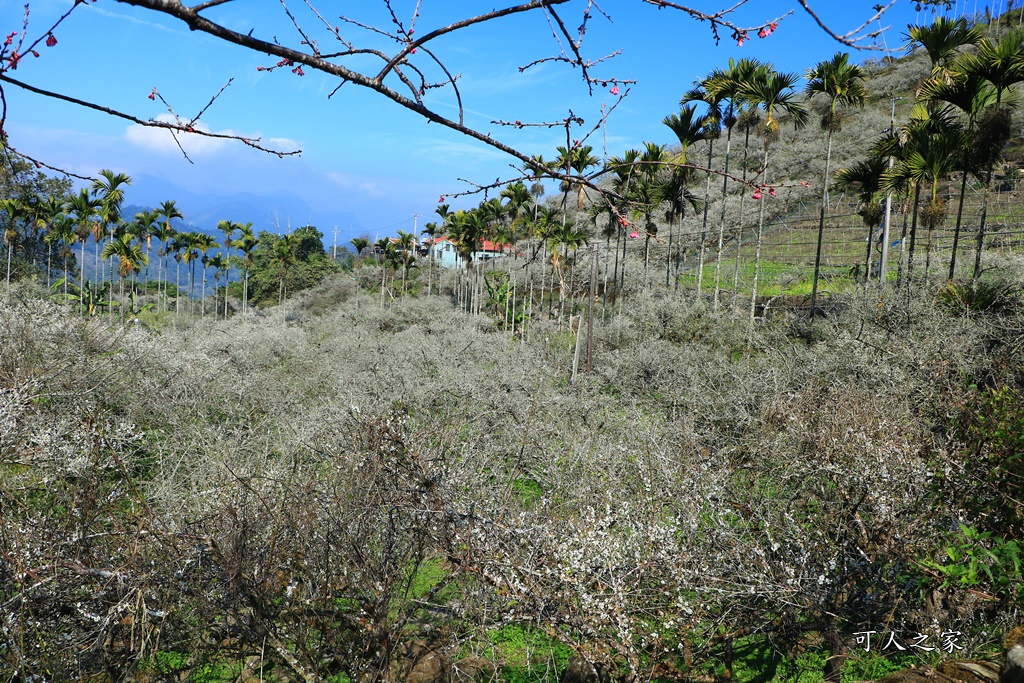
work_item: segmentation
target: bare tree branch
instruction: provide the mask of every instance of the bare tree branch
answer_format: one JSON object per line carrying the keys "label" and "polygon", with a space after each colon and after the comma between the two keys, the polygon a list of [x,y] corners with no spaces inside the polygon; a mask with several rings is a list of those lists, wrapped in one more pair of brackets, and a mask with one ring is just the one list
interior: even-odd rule
{"label": "bare tree branch", "polygon": [[260,145],[260,138],[250,138],[242,136],[216,133],[195,129],[187,124],[174,123],[151,120],[144,120],[108,107],[33,86],[0,73],[0,82],[8,83],[34,93],[98,111],[113,116],[127,120],[142,126],[167,129],[173,132],[181,132],[214,138],[240,141],[257,150],[274,154],[280,157],[297,155],[301,154],[301,150],[287,151],[276,150]]}

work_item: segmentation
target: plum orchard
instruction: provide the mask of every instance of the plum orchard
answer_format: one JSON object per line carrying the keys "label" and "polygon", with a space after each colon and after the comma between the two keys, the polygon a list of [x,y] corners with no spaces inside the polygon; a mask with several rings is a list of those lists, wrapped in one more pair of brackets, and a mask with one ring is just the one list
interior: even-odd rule
{"label": "plum orchard", "polygon": [[[0,668],[27,680],[216,680],[423,681],[426,664],[480,673],[505,667],[505,680],[550,680],[574,653],[619,682],[705,680],[709,668],[736,678],[817,676],[872,678],[856,646],[856,633],[962,631],[960,645],[973,655],[1019,612],[1021,526],[1019,448],[1024,311],[1018,302],[997,312],[962,315],[929,298],[856,296],[819,327],[818,344],[793,334],[797,319],[757,327],[754,354],[744,359],[746,323],[655,292],[638,293],[625,313],[597,324],[595,373],[567,383],[568,334],[555,321],[538,322],[529,341],[513,343],[491,320],[454,310],[446,297],[402,298],[390,309],[344,276],[292,302],[293,316],[240,316],[156,334],[138,326],[119,328],[20,292],[0,309]],[[454,275],[437,285],[452,292]]]}

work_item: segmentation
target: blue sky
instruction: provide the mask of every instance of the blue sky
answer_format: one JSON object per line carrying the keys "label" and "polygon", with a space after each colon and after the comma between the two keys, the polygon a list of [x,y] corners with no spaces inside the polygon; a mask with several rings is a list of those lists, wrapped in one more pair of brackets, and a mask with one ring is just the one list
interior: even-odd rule
{"label": "blue sky", "polygon": [[[482,183],[511,176],[514,159],[486,145],[427,121],[374,93],[348,83],[328,100],[338,82],[308,69],[302,78],[283,68],[268,74],[257,69],[277,60],[220,41],[160,15],[109,0],[81,4],[55,32],[57,46],[37,48],[41,57],[24,59],[11,76],[40,87],[103,104],[145,119],[169,115],[164,105],[147,97],[154,86],[180,115],[191,119],[230,78],[234,82],[201,119],[207,129],[261,137],[271,147],[302,150],[301,157],[280,159],[232,142],[202,138],[182,140],[194,163],[186,162],[169,134],[6,86],[7,130],[14,148],[68,170],[93,177],[103,167],[125,172],[135,179],[126,202],[141,205],[176,198],[189,218],[204,222],[219,218],[254,220],[251,216],[215,215],[217,211],[244,212],[246,201],[261,207],[255,228],[277,230],[313,222],[331,239],[336,225],[340,244],[356,234],[389,234],[432,219],[438,197],[470,189],[460,178]],[[660,120],[678,109],[678,98],[693,82],[732,58],[754,57],[798,73],[844,48],[818,28],[795,0],[751,0],[735,15],[742,26],[761,24],[794,10],[767,39],[750,38],[741,48],[725,34],[717,47],[707,27],[671,9],[659,10],[638,0],[607,0],[601,6],[612,18],[592,17],[583,50],[592,59],[622,51],[592,71],[597,77],[636,80],[606,126],[587,139],[597,154],[618,154],[647,140],[671,144],[671,133]],[[459,79],[468,124],[530,154],[555,155],[555,145],[565,144],[564,130],[501,128],[490,120],[552,121],[564,119],[570,110],[587,121],[572,134],[579,139],[599,121],[601,106],[617,99],[602,87],[589,95],[577,69],[549,62],[520,73],[520,65],[560,52],[543,13],[533,12],[457,32],[432,43],[434,52]],[[297,46],[301,38],[283,15],[280,0],[237,0],[209,11],[207,17],[260,38]],[[394,44],[338,21],[336,6],[343,5],[350,18],[369,24],[391,26],[378,0],[360,0],[354,3],[325,3],[319,8],[361,47],[391,48]],[[811,5],[831,28],[844,33],[872,15],[873,1],[812,0]],[[474,11],[470,0],[422,0],[417,36]],[[932,20],[929,11],[917,12],[913,1],[899,0],[882,19],[889,48],[899,47],[908,22]],[[27,35],[37,38],[71,5],[71,0],[31,0]],[[25,0],[0,0],[0,30],[5,35],[21,28]],[[299,2],[293,8],[301,26],[327,51],[337,44]],[[431,90],[424,101],[444,115],[457,115],[451,89]],[[586,2],[579,0],[558,7],[569,26],[576,27]],[[415,0],[393,0],[397,15],[408,22]],[[962,0],[952,12],[980,11],[988,3]],[[437,73],[421,50],[412,60],[430,75]],[[734,2],[703,0],[697,6],[708,11]],[[351,67],[379,68],[373,58],[361,57]],[[451,201],[455,207],[476,205],[479,196]],[[862,51],[854,59],[878,57],[878,52]]]}

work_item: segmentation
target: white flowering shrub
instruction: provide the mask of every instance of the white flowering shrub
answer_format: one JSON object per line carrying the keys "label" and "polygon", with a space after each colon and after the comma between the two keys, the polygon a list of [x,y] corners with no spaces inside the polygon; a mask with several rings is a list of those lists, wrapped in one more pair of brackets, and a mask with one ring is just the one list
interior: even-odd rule
{"label": "white flowering shrub", "polygon": [[[667,680],[735,672],[753,648],[776,668],[814,647],[832,680],[852,661],[858,631],[956,626],[982,641],[981,615],[1001,625],[1013,614],[1012,594],[951,585],[940,571],[948,545],[963,542],[959,523],[980,529],[997,515],[1012,522],[1013,498],[993,494],[1013,473],[993,465],[1008,442],[983,439],[986,412],[988,387],[1018,382],[1021,312],[960,316],[925,298],[853,296],[812,328],[784,315],[758,324],[748,346],[748,321],[670,296],[643,294],[595,319],[593,373],[571,378],[576,338],[567,314],[547,316],[559,295],[539,306],[526,334],[462,309],[462,275],[432,273],[433,297],[386,295],[358,279],[330,281],[279,308],[226,320],[200,319],[156,332],[77,318],[66,309],[32,300],[0,305],[0,661],[23,677],[152,676],[185,679],[213,666],[236,665],[256,676],[309,680],[406,680],[423,661],[501,674],[516,666],[551,679],[572,652],[614,680]],[[529,654],[502,650],[509,633],[528,634]]]}

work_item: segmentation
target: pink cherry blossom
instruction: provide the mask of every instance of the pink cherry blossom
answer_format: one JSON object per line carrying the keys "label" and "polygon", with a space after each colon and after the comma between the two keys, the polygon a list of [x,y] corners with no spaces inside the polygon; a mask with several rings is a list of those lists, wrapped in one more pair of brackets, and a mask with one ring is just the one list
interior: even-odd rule
{"label": "pink cherry blossom", "polygon": [[611,95],[616,96],[619,94],[619,89],[617,85],[614,85],[609,91]]}
{"label": "pink cherry blossom", "polygon": [[633,239],[637,239],[639,238],[639,234],[637,230],[634,230],[633,232],[629,234],[629,238]]}
{"label": "pink cherry blossom", "polygon": [[753,199],[758,200],[762,199],[762,194],[760,190],[761,189],[756,189],[752,196]]}

